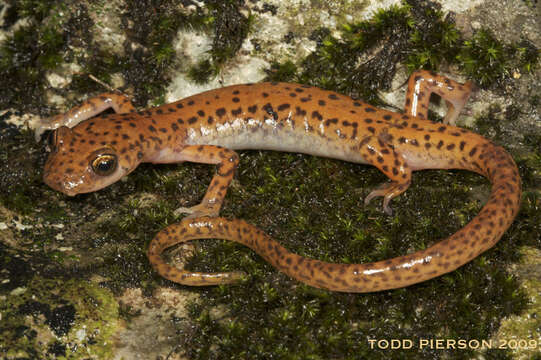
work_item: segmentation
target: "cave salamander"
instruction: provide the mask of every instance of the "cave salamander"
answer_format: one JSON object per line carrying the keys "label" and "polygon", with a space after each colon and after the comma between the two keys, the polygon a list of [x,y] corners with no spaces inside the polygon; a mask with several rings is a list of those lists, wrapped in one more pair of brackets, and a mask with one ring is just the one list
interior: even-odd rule
{"label": "cave salamander", "polygon": [[[51,130],[49,155],[43,171],[44,181],[51,187],[68,195],[96,191],[111,184],[130,173],[142,162],[161,163],[197,162],[216,165],[216,172],[200,204],[179,210],[190,214],[180,222],[164,229],[151,242],[147,254],[152,265],[159,274],[175,282],[194,286],[222,284],[237,281],[244,275],[240,272],[205,273],[182,270],[168,264],[160,257],[164,249],[181,242],[204,238],[228,239],[248,246],[289,276],[316,287],[345,292],[369,292],[402,287],[436,277],[460,267],[493,246],[511,224],[519,209],[521,196],[521,182],[515,162],[505,150],[481,136],[453,125],[473,89],[470,82],[462,84],[431,72],[421,70],[413,73],[408,82],[404,113],[399,113],[381,109],[340,94],[310,86],[290,83],[261,83],[230,86],[197,94],[173,103],[138,112],[126,96],[110,92],[90,99],[79,106],[46,122],[38,131]],[[391,259],[362,264],[327,263],[293,254],[257,228],[241,220],[217,217],[239,162],[236,150],[254,149],[297,152],[375,166],[390,180],[368,194],[365,203],[376,197],[383,197],[383,210],[391,214],[390,200],[406,191],[411,182],[412,171],[427,169],[465,169],[486,176],[493,183],[489,199],[479,213],[462,229],[426,249]],[[443,124],[427,120],[429,98],[432,93],[442,96],[449,107]],[[114,114],[102,113],[112,107]]]}

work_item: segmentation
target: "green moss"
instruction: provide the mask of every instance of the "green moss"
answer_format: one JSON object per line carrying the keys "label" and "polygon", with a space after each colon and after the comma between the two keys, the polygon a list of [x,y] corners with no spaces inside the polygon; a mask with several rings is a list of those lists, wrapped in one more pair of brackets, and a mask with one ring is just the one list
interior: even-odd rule
{"label": "green moss", "polygon": [[250,30],[253,20],[252,15],[246,16],[240,11],[244,4],[244,0],[208,0],[206,3],[211,15],[207,24],[213,26],[213,33],[214,33],[212,46],[209,52],[209,58],[202,60],[188,71],[189,78],[198,83],[205,83],[218,74],[220,69],[226,61],[234,57],[242,45]]}
{"label": "green moss", "polygon": [[295,80],[295,76],[298,70],[296,65],[290,60],[288,60],[282,63],[274,62],[271,65],[270,69],[266,71],[267,75],[268,75],[268,79],[275,81],[283,82],[287,82]]}
{"label": "green moss", "polygon": [[539,355],[538,347],[539,327],[539,320],[537,315],[541,312],[541,294],[539,290],[541,286],[538,269],[536,274],[536,269],[541,260],[541,254],[539,248],[524,247],[521,249],[522,259],[515,269],[523,285],[523,289],[527,293],[530,300],[529,305],[520,316],[512,316],[504,320],[495,338],[498,341],[505,342],[506,346],[512,349],[515,358],[532,359]]}
{"label": "green moss", "polygon": [[468,78],[474,80],[476,84],[483,88],[487,88],[495,85],[502,88],[504,81],[509,79],[513,74],[511,72],[518,68],[526,72],[531,72],[538,62],[539,52],[534,46],[526,41],[511,45],[504,44],[500,41],[496,39],[490,31],[486,29],[481,29],[473,35],[471,39],[465,41],[457,58],[462,69]]}
{"label": "green moss", "polygon": [[249,16],[247,17],[240,12],[241,8],[244,4],[244,0],[208,0],[206,3],[215,18],[214,24],[215,28],[214,31],[215,35],[213,41],[213,46],[211,52],[213,61],[219,65],[234,56],[241,46],[249,31],[251,23],[253,19]]}
{"label": "green moss", "polygon": [[[64,17],[59,14],[66,12],[66,7],[59,2],[39,1],[22,1],[12,3],[14,17],[29,17],[28,24],[20,27],[10,36],[0,44],[0,76],[5,82],[0,90],[0,107],[4,108],[11,107],[28,110],[36,110],[43,102],[43,88],[45,84],[45,72],[58,66],[61,62],[65,52],[70,52],[63,29],[70,14]],[[24,88],[25,92],[16,91]]]}
{"label": "green moss", "polygon": [[113,334],[117,327],[118,315],[118,306],[111,293],[92,284],[76,279],[46,279],[36,276],[24,287],[13,291],[0,302],[0,310],[2,314],[2,322],[0,326],[0,352],[6,359],[25,358],[43,358],[54,355],[56,359],[79,358],[92,354],[98,358],[112,358]]}
{"label": "green moss", "polygon": [[[335,90],[372,103],[381,104],[377,96],[377,90],[388,89],[397,63],[403,60],[404,53],[402,50],[407,46],[407,42],[411,32],[412,20],[407,16],[409,7],[405,6],[401,7],[393,6],[386,11],[381,10],[376,13],[373,19],[355,24],[350,24],[343,27],[342,36],[338,38],[328,35],[319,42],[316,50],[300,63],[304,70],[294,79],[297,81]],[[365,58],[357,56],[363,52],[372,54]]]}
{"label": "green moss", "polygon": [[[93,92],[104,91],[103,87],[89,78],[90,73],[106,83],[110,82],[112,74],[121,73],[126,82],[123,89],[129,87],[137,105],[146,105],[152,98],[156,104],[163,96],[173,68],[178,66],[172,43],[179,30],[187,28],[196,29],[210,29],[214,22],[202,7],[188,14],[183,12],[176,1],[162,1],[150,11],[147,2],[133,1],[126,1],[124,18],[129,18],[130,22],[121,24],[127,35],[127,41],[123,52],[103,49],[93,39],[95,25],[88,15],[88,9],[83,4],[69,7],[58,1],[25,0],[20,2],[12,1],[10,11],[15,18],[27,18],[27,24],[20,27],[0,45],[0,76],[8,82],[0,91],[0,106],[4,108],[13,107],[39,113],[46,112],[43,108],[46,99],[44,91],[48,85],[45,74],[49,71],[57,71],[58,66],[65,62],[79,64],[84,69],[73,76],[72,82],[64,89],[51,89],[63,95],[74,92],[84,94]],[[228,43],[215,41],[215,47],[220,59],[215,65],[219,64],[239,49],[233,44],[241,44],[242,40],[234,40],[231,36]],[[97,12],[105,4],[93,3],[92,10]],[[224,37],[228,37],[231,33],[224,33]],[[225,24],[219,31],[225,30]],[[79,51],[82,46],[85,51]]]}
{"label": "green moss", "polygon": [[410,11],[413,21],[412,21],[414,29],[409,40],[410,49],[406,63],[410,72],[421,68],[435,70],[457,55],[459,45],[461,40],[461,36],[450,16],[444,17],[441,10],[430,7],[422,8]]}
{"label": "green moss", "polygon": [[[42,185],[41,175],[39,169],[36,165],[39,156],[37,146],[32,140],[32,134],[28,131],[21,133],[14,127],[5,126],[4,120],[0,117],[0,174],[0,186],[2,190],[0,193],[0,204],[15,213],[22,215],[27,215],[34,214],[43,204],[43,200],[35,195],[41,191],[39,189]],[[56,208],[58,205],[50,204],[51,208]],[[18,171],[13,171],[15,166]],[[11,116],[8,112],[7,116]]]}
{"label": "green moss", "polygon": [[188,74],[189,78],[196,83],[201,84],[207,83],[210,79],[214,77],[218,74],[219,68],[209,59],[205,59],[193,66],[189,69]]}
{"label": "green moss", "polygon": [[517,68],[529,74],[539,63],[539,50],[529,42],[524,40],[514,44],[506,44],[494,38],[489,30],[481,29],[469,39],[464,39],[450,16],[444,16],[438,5],[428,2],[409,0],[385,10],[380,10],[369,20],[343,25],[339,36],[332,36],[327,29],[318,29],[311,38],[317,41],[316,51],[300,61],[298,69],[289,59],[282,63],[273,63],[267,74],[267,80],[283,81],[285,80],[311,84],[351,95],[377,105],[385,103],[378,97],[378,91],[389,90],[398,65],[401,63],[407,66],[410,72],[420,68],[436,70],[443,66],[458,65],[467,77],[483,88],[501,88]]}
{"label": "green moss", "polygon": [[[208,17],[201,8],[197,8],[193,13],[184,13],[179,7],[177,2],[169,0],[160,2],[149,11],[149,5],[145,2],[130,0],[126,2],[126,17],[134,23],[122,25],[128,34],[128,41],[142,45],[142,49],[125,49],[126,55],[118,60],[123,66],[122,73],[127,82],[127,86],[134,86],[133,94],[137,104],[145,104],[151,99],[163,98],[166,87],[170,80],[171,70],[177,66],[175,53],[172,43],[179,30],[188,28],[203,29],[209,28]],[[153,101],[159,105],[160,101]]]}

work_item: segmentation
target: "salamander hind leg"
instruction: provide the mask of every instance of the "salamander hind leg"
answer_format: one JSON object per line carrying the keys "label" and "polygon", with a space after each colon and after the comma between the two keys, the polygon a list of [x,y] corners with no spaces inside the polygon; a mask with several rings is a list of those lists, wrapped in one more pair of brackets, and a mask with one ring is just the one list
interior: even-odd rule
{"label": "salamander hind leg", "polygon": [[444,76],[425,70],[418,70],[411,74],[408,83],[408,87],[406,96],[405,111],[406,114],[417,117],[421,119],[427,119],[430,94],[435,93],[442,97],[447,102],[448,110],[443,122],[447,124],[455,125],[457,117],[467,102],[474,86],[470,80],[463,84],[459,83]]}
{"label": "salamander hind leg", "polygon": [[382,184],[378,188],[373,190],[365,199],[366,206],[373,198],[383,196],[383,209],[388,215],[392,215],[392,210],[389,205],[390,201],[407,190],[411,182],[411,170],[403,157],[399,154],[395,152],[391,145],[387,144],[377,137],[371,136],[366,138],[362,141],[359,149],[362,156],[366,161],[375,166],[389,178],[390,182]]}

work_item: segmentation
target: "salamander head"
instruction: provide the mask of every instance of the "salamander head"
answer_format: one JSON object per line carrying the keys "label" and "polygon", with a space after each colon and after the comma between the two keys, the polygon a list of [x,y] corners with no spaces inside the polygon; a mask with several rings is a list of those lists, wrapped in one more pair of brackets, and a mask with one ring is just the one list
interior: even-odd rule
{"label": "salamander head", "polygon": [[140,161],[137,156],[121,155],[113,144],[117,144],[112,139],[102,135],[98,137],[98,132],[86,133],[84,135],[76,130],[80,125],[72,129],[63,126],[52,132],[49,138],[49,144],[51,151],[45,164],[43,178],[45,183],[54,189],[71,196],[81,193],[85,193],[95,191],[105,187],[115,182],[136,168]]}

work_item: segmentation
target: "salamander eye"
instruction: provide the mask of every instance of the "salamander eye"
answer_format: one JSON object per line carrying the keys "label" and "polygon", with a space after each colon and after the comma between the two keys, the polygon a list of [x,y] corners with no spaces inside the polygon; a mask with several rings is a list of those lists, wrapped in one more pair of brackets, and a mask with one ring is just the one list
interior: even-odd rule
{"label": "salamander eye", "polygon": [[98,175],[102,176],[106,176],[112,174],[116,170],[117,166],[117,157],[112,154],[101,154],[96,157],[92,162],[92,168],[94,172]]}

